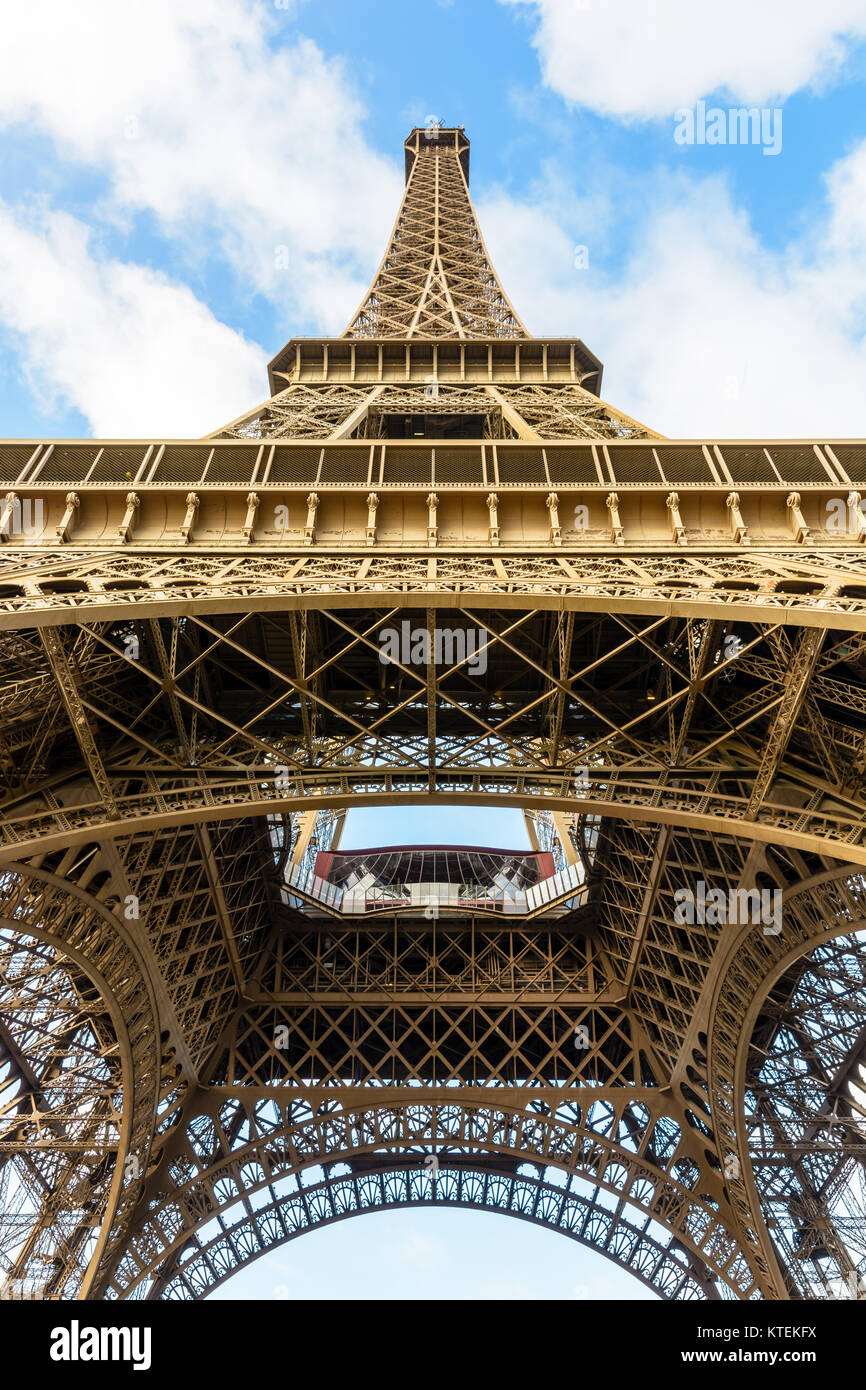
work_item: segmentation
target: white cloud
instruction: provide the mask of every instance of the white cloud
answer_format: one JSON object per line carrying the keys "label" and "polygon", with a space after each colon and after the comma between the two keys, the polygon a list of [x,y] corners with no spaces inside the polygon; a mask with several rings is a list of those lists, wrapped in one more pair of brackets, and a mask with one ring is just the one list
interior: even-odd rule
{"label": "white cloud", "polygon": [[97,437],[197,437],[214,430],[266,394],[263,351],[218,321],[189,289],[148,268],[99,257],[89,229],[77,219],[58,211],[38,214],[26,223],[0,203],[0,318],[21,344],[21,361],[36,396],[55,406],[57,399],[80,410]]}
{"label": "white cloud", "polygon": [[568,101],[615,119],[646,120],[665,116],[719,90],[739,101],[759,105],[780,101],[802,87],[819,85],[837,76],[853,43],[866,37],[866,10],[862,0],[768,0],[726,0],[725,4],[690,3],[686,0],[502,0],[537,11],[538,25],[535,38],[546,83]]}
{"label": "white cloud", "polygon": [[400,1241],[392,1246],[392,1257],[395,1261],[400,1262],[429,1271],[442,1263],[444,1252],[443,1242],[437,1238],[429,1236],[418,1230],[409,1230]]}
{"label": "white cloud", "polygon": [[[401,188],[398,167],[370,150],[361,130],[363,111],[340,61],[326,59],[312,41],[293,38],[288,11],[241,0],[123,0],[41,0],[40,5],[12,7],[5,15],[0,64],[0,124],[19,124],[51,136],[62,159],[104,171],[112,191],[102,213],[115,219],[148,209],[173,238],[183,241],[191,260],[221,253],[251,286],[298,313],[340,330],[360,298],[389,229]],[[288,247],[288,270],[278,268],[275,247]]]}
{"label": "white cloud", "polygon": [[574,268],[574,244],[582,239],[564,226],[555,197],[526,205],[501,195],[481,205],[480,215],[492,257],[516,307],[532,333],[577,334],[606,362],[603,397],[662,433],[680,437],[819,436],[859,437],[866,433],[866,343],[866,142],[832,168],[827,180],[828,204],[815,215],[814,228],[776,253],[762,245],[721,179],[669,182],[633,228],[634,247],[619,275],[606,274],[594,264],[595,246],[589,245],[589,270]]}
{"label": "white cloud", "polygon": [[[360,102],[343,67],[287,27],[281,46],[272,39],[288,12],[242,0],[125,0],[46,0],[9,12],[0,57],[0,123],[47,133],[66,162],[104,172],[110,190],[93,214],[117,222],[148,210],[192,263],[221,253],[248,284],[285,308],[287,337],[299,315],[336,332],[347,322],[381,253],[401,191],[398,167],[374,154],[364,140]],[[760,244],[721,180],[668,182],[646,201],[630,258],[618,277],[599,272],[597,251],[621,206],[613,174],[608,191],[581,198],[552,160],[525,201],[493,196],[480,206],[482,226],[506,286],[531,332],[578,333],[606,361],[605,396],[670,435],[862,434],[864,265],[866,261],[866,146],[829,172],[827,213],[818,231],[773,254]],[[0,275],[0,312],[22,342],[22,359],[34,385],[79,408],[97,435],[197,435],[217,427],[265,395],[261,350],[219,323],[189,289],[151,270],[101,256],[96,233],[58,213],[28,218],[0,207],[5,245]],[[652,43],[640,26],[652,0],[590,0],[587,5],[534,0],[546,78],[566,96],[622,118],[655,116],[725,83],[741,100],[761,101],[837,71],[850,36],[866,32],[862,0],[828,0],[818,11],[790,0],[734,0],[721,11],[658,1]],[[574,243],[589,242],[590,270],[574,268]],[[282,271],[274,248],[286,246],[288,267]]]}

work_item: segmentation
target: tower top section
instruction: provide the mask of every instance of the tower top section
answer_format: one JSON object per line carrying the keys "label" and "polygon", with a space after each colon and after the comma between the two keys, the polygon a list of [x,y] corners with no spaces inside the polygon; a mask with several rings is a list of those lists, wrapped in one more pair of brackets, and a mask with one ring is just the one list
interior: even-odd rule
{"label": "tower top section", "polygon": [[447,127],[430,117],[425,127],[414,127],[404,142],[406,184],[408,182],[416,156],[429,145],[442,149],[456,151],[467,185],[469,181],[469,156],[470,142],[465,133],[465,127]]}
{"label": "tower top section", "polygon": [[462,126],[447,126],[433,119],[412,128],[404,142],[406,182],[385,253],[360,304],[340,337],[292,338],[269,363],[270,398],[221,430],[236,437],[279,437],[330,440],[372,438],[502,439],[609,438],[645,437],[653,433],[600,399],[602,364],[579,338],[533,338],[520,319],[492,265],[469,192],[469,140]]}
{"label": "tower top section", "polygon": [[371,286],[344,333],[344,338],[525,338],[529,335],[498,280],[483,239],[468,190],[469,141],[462,127],[446,127],[432,121],[424,127],[415,127],[404,142],[407,184],[385,254]]}

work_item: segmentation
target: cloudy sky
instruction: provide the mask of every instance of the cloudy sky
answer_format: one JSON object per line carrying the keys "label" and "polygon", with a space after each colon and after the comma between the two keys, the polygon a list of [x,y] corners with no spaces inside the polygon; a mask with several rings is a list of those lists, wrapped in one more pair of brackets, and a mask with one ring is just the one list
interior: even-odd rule
{"label": "cloudy sky", "polygon": [[[431,115],[466,126],[472,142],[471,186],[495,264],[531,331],[579,335],[606,363],[604,395],[671,436],[866,434],[864,311],[866,304],[866,6],[862,0],[728,0],[724,6],[692,6],[680,0],[393,0],[276,0],[46,0],[6,10],[0,54],[0,400],[4,435],[201,436],[264,396],[266,359],[293,333],[341,332],[377,264],[401,193],[401,139]],[[676,112],[702,101],[722,111],[744,103],[779,112],[781,146],[678,143]]]}
{"label": "cloudy sky", "polygon": [[[866,435],[866,2],[858,0],[735,0],[700,6],[682,0],[277,0],[42,0],[4,9],[0,47],[0,436],[199,437],[234,417],[266,395],[265,361],[292,335],[342,331],[378,263],[401,195],[403,137],[430,117],[465,126],[472,142],[471,189],[493,259],[519,314],[535,334],[579,335],[605,363],[604,397],[672,437]],[[346,1224],[258,1264],[245,1278],[247,1291],[377,1289],[384,1295],[415,1282],[447,1296],[578,1296],[629,1287],[613,1267],[544,1232],[485,1216],[409,1213]],[[682,143],[683,116],[700,104],[723,113],[741,105],[765,108],[773,143]],[[357,823],[346,843],[375,840],[376,830]]]}

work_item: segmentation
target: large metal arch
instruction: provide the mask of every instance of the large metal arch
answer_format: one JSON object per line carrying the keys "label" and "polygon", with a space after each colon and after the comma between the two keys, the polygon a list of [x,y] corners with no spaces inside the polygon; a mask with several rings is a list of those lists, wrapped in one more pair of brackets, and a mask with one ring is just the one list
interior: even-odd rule
{"label": "large metal arch", "polygon": [[[5,916],[0,916],[0,934],[15,937],[18,951],[28,950],[32,943],[48,946],[54,954],[53,973],[63,969],[64,961],[73,963],[96,989],[111,1019],[120,1063],[124,1096],[131,1096],[133,1077],[132,1051],[128,1034],[116,996],[104,977],[80,951],[65,944],[60,937],[37,926],[25,926]],[[117,1148],[110,1185],[100,1194],[99,1232],[92,1254],[86,1262],[76,1296],[85,1299],[92,1288],[96,1273],[105,1252],[110,1233],[114,1225],[124,1175],[123,1162],[130,1146],[132,1126],[132,1106],[124,1105],[120,1118]],[[6,1276],[14,1280],[27,1274],[31,1263],[30,1258],[23,1264],[17,1259]],[[49,1129],[55,1121],[55,1112],[49,1111],[44,1114],[44,1122]],[[63,1286],[67,1294],[70,1282],[74,1282],[74,1274],[69,1270]],[[63,1190],[55,1188],[53,1198],[62,1200]],[[34,1226],[38,1223],[39,1212],[34,1214]],[[0,1009],[4,1003],[0,994]]]}
{"label": "large metal arch", "polygon": [[741,929],[729,955],[727,967],[720,976],[713,1006],[709,1036],[714,1041],[708,1059],[709,1092],[715,1132],[719,1146],[740,1157],[739,1176],[728,1178],[728,1194],[739,1215],[742,1227],[755,1243],[755,1263],[774,1290],[774,1298],[787,1298],[786,1284],[762,1212],[747,1140],[744,1100],[748,1059],[756,1024],[772,988],[791,965],[811,953],[820,943],[866,930],[866,884],[844,867],[792,886],[782,901],[790,908],[794,903],[799,910],[793,929],[776,936],[760,934],[746,928]]}
{"label": "large metal arch", "polygon": [[[476,1106],[448,1097],[447,1089],[431,1101],[421,1090],[417,1100],[360,1098],[345,1109],[294,1101],[297,1118],[274,1127],[232,1150],[201,1159],[186,1134],[172,1148],[167,1165],[149,1186],[125,1250],[102,1289],[104,1297],[138,1297],[137,1289],[167,1284],[183,1249],[212,1221],[227,1200],[248,1202],[256,1192],[344,1163],[355,1171],[400,1157],[400,1167],[412,1163],[424,1172],[424,1153],[448,1151],[438,1162],[477,1162],[479,1154],[501,1169],[530,1163],[537,1171],[560,1173],[570,1183],[585,1182],[669,1232],[672,1239],[737,1298],[761,1296],[749,1259],[724,1222],[724,1188],[718,1174],[698,1167],[692,1136],[673,1119],[677,1134],[662,1165],[583,1122],[583,1111],[574,1097],[562,1094],[562,1108],[581,1114],[581,1123],[519,1107],[509,1095],[499,1094]],[[660,1098],[653,1096],[654,1112],[632,1093],[617,1089],[601,1101],[601,1120],[617,1129],[626,1109],[637,1106],[647,1111],[643,1148],[660,1124],[673,1120]],[[211,1095],[211,1113],[192,1117],[215,1129],[216,1105],[226,1094]],[[239,1091],[233,1095],[246,1109],[245,1122],[250,1125],[250,1100]],[[599,1101],[584,1092],[582,1106],[592,1114]],[[175,1174],[184,1179],[169,1191],[165,1180]],[[692,1189],[709,1188],[709,1201]]]}
{"label": "large metal arch", "polygon": [[[862,1026],[866,996],[866,920],[847,931],[827,933],[817,945],[792,960],[777,981],[782,996],[773,1000],[774,985],[764,1001],[771,1014],[759,1014],[747,1064],[752,1114],[757,1110],[757,1131],[747,1155],[748,1172],[757,1192],[758,1206],[796,1297],[858,1296],[863,1288],[866,1173],[861,1137],[862,1108],[857,1104],[866,1058],[866,1031]],[[831,1006],[835,1025],[804,1041],[803,1028]],[[767,1046],[769,1020],[779,1025],[779,1047]],[[780,1133],[777,1122],[782,1115],[786,1126]],[[826,1068],[828,1053],[836,1065]],[[792,1050],[792,1036],[800,1043]]]}
{"label": "large metal arch", "polygon": [[[110,1017],[119,1055],[122,1080],[122,1108],[119,1120],[117,1150],[110,1185],[103,1198],[98,1237],[76,1296],[83,1299],[90,1296],[100,1270],[121,1241],[144,1182],[149,1161],[160,1082],[160,1037],[158,1012],[148,976],[131,935],[97,900],[74,884],[61,882],[53,875],[24,864],[13,863],[0,872],[0,929],[47,944],[59,957],[73,961],[98,992]],[[145,1156],[130,1173],[126,1162],[131,1153]],[[100,930],[110,921],[111,933]]]}
{"label": "large metal arch", "polygon": [[165,1300],[203,1298],[245,1268],[293,1240],[340,1221],[379,1212],[444,1207],[493,1213],[522,1220],[566,1236],[628,1272],[663,1299],[718,1299],[720,1295],[711,1281],[702,1280],[675,1246],[667,1248],[631,1220],[589,1203],[582,1195],[529,1174],[507,1174],[475,1167],[442,1167],[436,1175],[422,1167],[388,1166],[362,1174],[328,1175],[324,1180],[248,1213],[181,1264],[160,1295]]}
{"label": "large metal arch", "polygon": [[[436,582],[432,596],[428,580],[381,581],[329,580],[325,575],[300,583],[268,578],[210,584],[195,580],[174,580],[170,586],[155,580],[139,589],[124,590],[122,599],[103,591],[43,595],[36,590],[0,602],[0,630],[46,627],[94,621],[236,613],[393,607],[423,611],[433,599],[438,610],[463,607],[570,612],[680,618],[725,618],[735,622],[758,622],[841,631],[866,631],[866,599],[836,596],[843,579],[838,575],[822,594],[805,595],[757,590],[747,592],[735,586],[706,589],[684,580],[675,585],[641,585],[626,569],[615,583],[589,577],[584,581],[566,579],[555,561],[547,581],[511,579],[494,586],[471,578]],[[94,569],[100,558],[117,559],[116,551],[79,557]],[[279,556],[284,563],[302,563],[310,551]],[[191,561],[183,551],[161,555],[174,563]],[[544,557],[534,554],[525,558],[537,565]]]}
{"label": "large metal arch", "polygon": [[[866,819],[836,817],[804,807],[765,802],[753,821],[730,815],[734,807],[741,809],[746,799],[717,796],[724,808],[715,813],[689,809],[692,804],[705,802],[709,794],[704,788],[693,791],[679,787],[640,791],[646,802],[604,800],[590,795],[579,798],[553,795],[525,786],[534,779],[531,771],[520,769],[521,790],[502,790],[499,769],[469,776],[461,769],[459,787],[438,790],[380,789],[389,772],[384,768],[346,770],[342,784],[371,784],[376,790],[332,790],[316,795],[307,790],[280,796],[261,794],[264,775],[230,784],[234,792],[227,794],[224,786],[200,782],[188,788],[146,793],[118,800],[118,818],[108,818],[101,803],[63,806],[19,822],[6,821],[6,832],[17,837],[0,848],[0,863],[42,852],[51,852],[92,841],[120,839],[144,830],[299,811],[409,805],[430,803],[541,809],[707,831],[770,845],[777,844],[866,866]],[[306,776],[292,772],[293,781],[335,781],[332,770]],[[500,784],[487,790],[465,790],[466,781],[495,780]],[[145,801],[153,808],[131,813],[131,804]],[[539,784],[553,780],[549,772],[535,774]],[[182,804],[174,809],[165,809],[168,799]],[[428,778],[413,777],[417,785]],[[805,822],[812,830],[798,828]]]}

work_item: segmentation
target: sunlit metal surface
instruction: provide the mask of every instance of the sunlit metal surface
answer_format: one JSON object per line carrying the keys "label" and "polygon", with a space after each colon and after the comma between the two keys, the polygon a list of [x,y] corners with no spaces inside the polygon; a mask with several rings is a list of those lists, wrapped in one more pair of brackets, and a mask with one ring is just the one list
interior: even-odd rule
{"label": "sunlit metal surface", "polygon": [[[291,340],[271,361],[269,398],[204,441],[11,441],[0,443],[0,971],[0,1281],[14,1296],[195,1299],[280,1242],[359,1212],[437,1202],[503,1212],[559,1230],[606,1254],[666,1298],[860,1297],[866,1264],[863,1217],[866,672],[866,441],[667,441],[601,400],[601,363],[579,339],[533,339],[496,278],[469,200],[466,133],[441,127],[409,135],[405,200],[372,285],[340,339]],[[532,855],[465,850],[343,855],[338,846],[348,808],[409,804],[478,806],[505,806],[524,812]]]}

